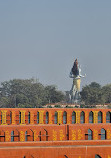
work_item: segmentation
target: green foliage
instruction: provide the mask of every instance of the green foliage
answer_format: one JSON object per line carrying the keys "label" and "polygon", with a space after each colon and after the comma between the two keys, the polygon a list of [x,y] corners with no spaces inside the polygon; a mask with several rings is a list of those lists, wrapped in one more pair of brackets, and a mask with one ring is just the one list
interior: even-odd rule
{"label": "green foliage", "polygon": [[110,103],[111,101],[111,84],[109,85],[108,85],[101,87],[101,85],[95,82],[90,83],[92,84],[87,85],[84,87],[83,88],[81,92],[81,98],[83,103],[84,101],[85,105],[103,104],[108,103]]}
{"label": "green foliage", "polygon": [[30,107],[34,108],[37,107],[41,107],[46,104],[51,103],[59,102],[65,99],[64,94],[60,91],[58,91],[56,87],[52,85],[50,86],[46,86],[46,87],[41,84],[41,83],[36,80],[36,81],[33,79],[24,79],[26,80],[20,79],[12,79],[14,80],[6,81],[1,83],[0,94],[0,106],[3,107]]}
{"label": "green foliage", "polygon": [[[24,79],[26,80],[20,79],[12,79],[14,80],[6,81],[1,83],[0,92],[0,107],[5,108],[21,107],[22,108],[37,108],[41,107],[41,108],[46,104],[51,103],[66,102],[67,104],[68,100],[69,92],[67,91],[65,96],[64,93],[60,91],[58,91],[56,86],[52,85],[45,86],[38,81],[33,79]],[[81,107],[95,107],[96,104],[100,104],[111,103],[111,84],[106,85],[102,87],[101,85],[95,82],[92,82],[92,83],[83,87],[81,93]],[[57,104],[56,106],[55,104],[55,108],[61,108],[61,106]],[[71,108],[68,106],[66,106],[66,108]]]}
{"label": "green foliage", "polygon": [[84,102],[85,100],[85,104],[101,104],[101,97],[102,93],[101,90],[101,86],[98,84],[94,82],[91,83],[91,84],[84,87],[83,88],[81,92],[81,97]]}
{"label": "green foliage", "polygon": [[32,105],[28,105],[27,103],[27,105],[21,104],[19,102],[18,107],[19,108],[32,108]]}
{"label": "green foliage", "polygon": [[57,108],[61,108],[61,105],[56,105],[53,107]]}
{"label": "green foliage", "polygon": [[67,105],[66,104],[66,108],[73,108],[71,106]]}
{"label": "green foliage", "polygon": [[46,86],[45,88],[46,96],[45,97],[47,102],[50,103],[54,103],[59,102],[65,99],[65,94],[64,96],[63,92],[59,91],[58,92],[56,86],[52,85],[50,86]]}
{"label": "green foliage", "polygon": [[108,104],[108,109],[111,109],[111,104]]}
{"label": "green foliage", "polygon": [[9,104],[10,106],[10,101],[8,97],[1,97],[0,100],[0,107],[2,108],[6,108]]}
{"label": "green foliage", "polygon": [[48,105],[47,108],[52,108],[52,106],[50,105]]}
{"label": "green foliage", "polygon": [[104,96],[105,103],[111,103],[111,84],[108,84],[102,87],[102,92]]}

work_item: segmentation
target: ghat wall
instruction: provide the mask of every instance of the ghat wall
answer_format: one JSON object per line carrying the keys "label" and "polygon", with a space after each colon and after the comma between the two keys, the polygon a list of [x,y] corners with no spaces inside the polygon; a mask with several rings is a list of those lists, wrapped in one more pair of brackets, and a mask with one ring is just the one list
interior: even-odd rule
{"label": "ghat wall", "polygon": [[9,143],[1,144],[0,142],[0,157],[3,158],[10,158],[8,157],[15,158],[54,158],[95,158],[96,154],[100,156],[100,158],[111,158],[111,141],[98,141],[100,142],[94,141],[76,141],[78,142],[70,141],[65,141],[61,142],[59,141],[57,142],[38,142],[40,143],[33,142],[35,143],[29,142],[24,142],[20,143],[20,142]]}
{"label": "ghat wall", "polygon": [[107,158],[111,158],[111,117],[111,113],[110,109],[93,109],[67,108],[61,109],[63,108],[56,108],[52,109],[46,108],[30,108],[18,108],[12,109],[8,108],[4,109],[0,108],[0,158],[7,158],[9,157],[14,158],[45,158],[43,157],[52,158]]}
{"label": "ghat wall", "polygon": [[[29,125],[40,124],[73,124],[78,123],[76,124],[83,123],[90,123],[91,119],[92,119],[92,124],[93,123],[110,123],[111,121],[111,116],[110,118],[111,110],[109,109],[92,109],[74,108],[37,108],[17,108],[9,109],[11,108],[2,109],[1,107],[0,112],[0,124],[3,125],[24,125],[31,124]],[[92,112],[92,118],[89,116]]]}

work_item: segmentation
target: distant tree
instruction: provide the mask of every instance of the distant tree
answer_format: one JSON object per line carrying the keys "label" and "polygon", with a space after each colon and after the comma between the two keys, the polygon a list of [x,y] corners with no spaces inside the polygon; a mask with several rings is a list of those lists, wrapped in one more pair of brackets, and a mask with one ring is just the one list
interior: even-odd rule
{"label": "distant tree", "polygon": [[105,100],[105,103],[111,103],[111,84],[108,84],[102,87],[102,93]]}
{"label": "distant tree", "polygon": [[65,95],[62,91],[58,91],[56,87],[57,86],[52,85],[50,86],[46,86],[45,88],[46,98],[46,102],[49,103],[54,103],[62,101],[65,99]]}
{"label": "distant tree", "polygon": [[0,92],[0,106],[3,107],[41,107],[46,104],[50,102],[52,103],[59,102],[63,100],[64,100],[64,93],[61,93],[63,92],[57,90],[56,86],[46,86],[46,87],[41,84],[41,83],[36,80],[36,81],[33,79],[24,79],[26,80],[20,79],[12,79],[14,80],[6,81],[1,83]]}
{"label": "distant tree", "polygon": [[13,79],[15,80],[6,81],[0,84],[2,85],[1,90],[1,96],[5,97],[9,97],[8,98],[10,101],[9,108],[10,106],[13,107],[18,107],[18,104],[29,104],[33,106],[31,107],[39,106],[37,105],[42,104],[42,99],[41,99],[44,93],[44,88],[42,84],[38,82],[36,84],[33,79],[28,79],[24,80],[20,79]]}
{"label": "distant tree", "polygon": [[72,108],[72,107],[68,105],[67,104],[65,108]]}
{"label": "distant tree", "polygon": [[81,96],[82,101],[86,102],[84,103],[88,105],[99,104],[103,104],[105,102],[102,91],[101,85],[95,82],[90,83],[92,84],[86,85],[86,86],[82,88],[81,95]]}
{"label": "distant tree", "polygon": [[69,97],[70,91],[65,91],[65,95],[66,93],[65,98],[65,102],[68,103],[70,102],[70,98]]}
{"label": "distant tree", "polygon": [[57,108],[61,108],[61,105],[56,105],[53,107]]}
{"label": "distant tree", "polygon": [[7,97],[1,97],[0,100],[0,108],[7,108],[10,104],[10,99]]}
{"label": "distant tree", "polygon": [[52,108],[52,106],[50,105],[48,105],[47,108]]}

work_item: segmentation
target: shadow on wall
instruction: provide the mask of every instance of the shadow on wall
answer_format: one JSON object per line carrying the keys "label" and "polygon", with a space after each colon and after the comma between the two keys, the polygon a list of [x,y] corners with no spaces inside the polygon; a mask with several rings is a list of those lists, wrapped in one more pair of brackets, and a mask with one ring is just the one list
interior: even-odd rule
{"label": "shadow on wall", "polygon": [[95,155],[95,158],[103,158],[101,156],[97,155]]}

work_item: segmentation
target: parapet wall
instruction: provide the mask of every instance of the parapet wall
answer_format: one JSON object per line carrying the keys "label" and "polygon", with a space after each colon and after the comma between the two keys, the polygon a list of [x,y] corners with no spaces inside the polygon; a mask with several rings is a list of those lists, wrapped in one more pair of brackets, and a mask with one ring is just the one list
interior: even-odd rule
{"label": "parapet wall", "polygon": [[9,109],[11,108],[2,109],[1,107],[0,112],[0,124],[3,125],[26,125],[31,124],[29,125],[40,124],[70,124],[95,123],[111,123],[111,114],[110,109],[90,109],[72,108],[63,108],[65,109],[59,108],[53,108],[55,109],[49,108],[28,108],[17,108]]}

